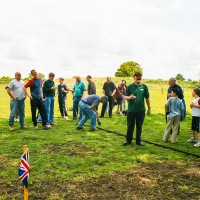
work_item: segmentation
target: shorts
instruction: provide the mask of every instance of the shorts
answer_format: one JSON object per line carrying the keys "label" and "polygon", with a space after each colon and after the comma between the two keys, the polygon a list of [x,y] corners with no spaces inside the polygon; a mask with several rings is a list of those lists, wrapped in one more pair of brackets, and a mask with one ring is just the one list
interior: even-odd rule
{"label": "shorts", "polygon": [[198,117],[192,116],[192,125],[191,129],[194,131],[197,131],[199,134],[200,130],[200,117]]}
{"label": "shorts", "polygon": [[117,101],[117,105],[121,105],[122,103],[122,98],[118,98]]}

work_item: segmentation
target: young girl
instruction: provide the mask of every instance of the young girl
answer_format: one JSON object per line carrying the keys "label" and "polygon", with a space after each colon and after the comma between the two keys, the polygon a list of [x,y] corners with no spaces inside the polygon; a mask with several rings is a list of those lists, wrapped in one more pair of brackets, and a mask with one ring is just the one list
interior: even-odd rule
{"label": "young girl", "polygon": [[179,91],[179,90],[175,88],[173,88],[171,94],[171,96],[167,101],[165,105],[165,110],[167,114],[168,111],[167,118],[167,126],[164,133],[163,140],[165,142],[167,142],[169,137],[169,135],[171,132],[172,127],[173,125],[173,130],[172,134],[171,143],[176,143],[176,138],[178,131],[178,130],[180,123],[181,116],[183,115],[183,104],[179,98],[178,99]]}
{"label": "young girl", "polygon": [[[197,142],[197,143],[193,145],[196,147],[200,147],[200,88],[196,88],[194,89],[193,90],[192,95],[195,99],[193,101],[190,105],[190,106],[192,109],[192,132],[193,136],[189,139],[188,138],[187,142]],[[196,132],[198,132],[198,141],[196,137],[196,136]]]}

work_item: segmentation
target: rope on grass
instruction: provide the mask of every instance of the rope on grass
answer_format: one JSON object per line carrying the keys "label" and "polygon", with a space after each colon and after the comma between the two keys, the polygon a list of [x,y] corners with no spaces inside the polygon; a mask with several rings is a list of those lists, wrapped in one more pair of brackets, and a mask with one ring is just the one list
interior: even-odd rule
{"label": "rope on grass", "polygon": [[[146,140],[142,140],[142,141],[156,146],[167,149],[182,153],[188,155],[193,156],[199,158],[200,158],[200,155],[195,154],[185,151],[177,149],[173,147],[166,146],[152,142]],[[125,135],[118,132],[113,131],[99,127],[96,127],[100,130],[103,130],[109,132],[109,133],[113,133],[117,135],[125,137]],[[133,138],[134,140],[137,138]]]}

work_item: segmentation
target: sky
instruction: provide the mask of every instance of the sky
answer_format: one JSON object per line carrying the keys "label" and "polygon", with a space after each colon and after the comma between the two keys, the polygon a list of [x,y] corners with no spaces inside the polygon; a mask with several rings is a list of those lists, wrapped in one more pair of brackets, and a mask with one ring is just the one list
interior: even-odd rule
{"label": "sky", "polygon": [[47,77],[49,72],[54,72],[57,78],[61,76],[68,78],[78,75],[85,77],[89,74],[95,77],[100,77],[113,76],[122,63],[130,61],[134,61],[140,64],[143,70],[143,77],[153,79],[162,79],[166,80],[170,77],[174,77],[178,74],[182,74],[184,78],[189,79],[196,80],[200,79],[200,28],[199,24],[200,14],[200,0],[27,0],[1,0],[0,5],[0,77],[5,76],[14,77],[14,73],[19,70],[22,74],[22,77],[27,77],[31,70],[35,69]]}

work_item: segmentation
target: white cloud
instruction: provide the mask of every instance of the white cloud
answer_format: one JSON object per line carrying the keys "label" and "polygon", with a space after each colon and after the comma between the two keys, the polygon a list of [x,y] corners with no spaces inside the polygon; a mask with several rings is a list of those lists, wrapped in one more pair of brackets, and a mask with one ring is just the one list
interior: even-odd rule
{"label": "white cloud", "polygon": [[1,8],[0,19],[1,32],[0,33],[0,54],[1,58],[0,63],[1,71],[0,76],[6,75],[13,76],[17,69],[23,71],[24,76],[27,76],[31,69],[36,68],[38,72],[44,73],[46,75],[51,71],[55,72],[56,76],[60,76],[71,77],[77,74],[84,76],[88,74],[95,76],[102,76],[113,75],[121,63],[132,60],[140,63],[144,71],[144,77],[169,79],[168,77],[174,76],[178,73],[182,73],[187,78],[198,79],[200,57],[199,36],[200,32],[198,24],[200,3],[195,0],[189,2],[185,0],[164,0],[160,1],[152,0],[103,0],[99,1],[89,0],[59,0],[55,1],[51,0],[37,0],[31,1],[19,0],[17,1],[11,0],[6,2],[1,0],[0,4]]}

